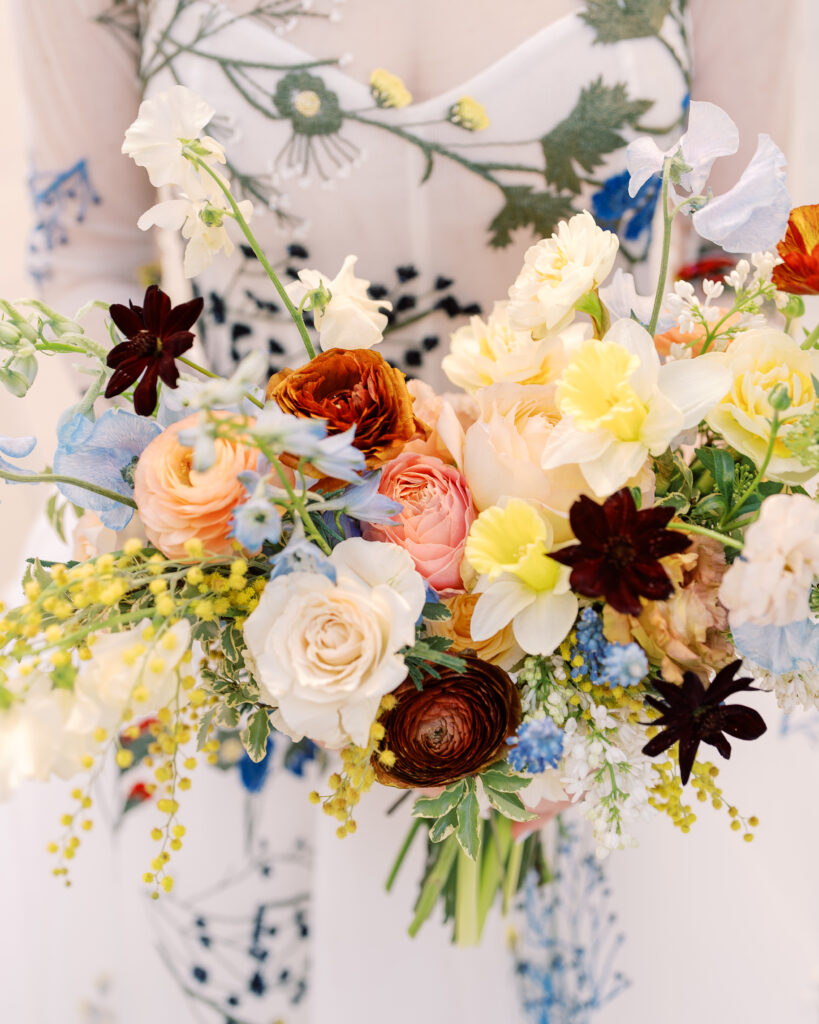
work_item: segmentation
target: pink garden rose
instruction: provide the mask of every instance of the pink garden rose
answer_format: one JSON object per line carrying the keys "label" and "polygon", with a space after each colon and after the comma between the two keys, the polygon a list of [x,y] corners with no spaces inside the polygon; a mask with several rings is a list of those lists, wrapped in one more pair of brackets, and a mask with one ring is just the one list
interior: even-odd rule
{"label": "pink garden rose", "polygon": [[152,440],[140,456],[135,472],[134,497],[148,540],[169,559],[187,559],[185,542],[194,539],[200,540],[207,554],[228,555],[235,549],[230,534],[233,509],[246,500],[247,492],[237,477],[240,472],[256,469],[258,450],[226,439],[215,439],[216,458],[211,468],[201,473],[192,468],[193,450],[178,441],[178,431],[194,426],[199,418],[197,413],[168,428]]}
{"label": "pink garden rose", "polygon": [[405,549],[413,558],[417,570],[437,592],[451,595],[464,591],[460,570],[466,538],[476,514],[469,489],[461,472],[435,456],[405,452],[384,467],[379,492],[404,505],[395,525],[368,525],[363,532],[367,540],[387,541]]}

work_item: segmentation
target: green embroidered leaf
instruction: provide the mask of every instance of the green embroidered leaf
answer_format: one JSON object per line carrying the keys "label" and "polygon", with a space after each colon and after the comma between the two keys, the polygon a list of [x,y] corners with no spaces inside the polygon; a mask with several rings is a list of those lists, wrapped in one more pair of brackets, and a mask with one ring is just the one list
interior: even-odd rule
{"label": "green embroidered leaf", "polygon": [[455,808],[465,793],[465,786],[463,780],[449,786],[441,793],[434,797],[423,797],[416,800],[412,812],[415,817],[428,818],[438,818]]}
{"label": "green embroidered leaf", "polygon": [[530,227],[538,237],[548,237],[552,233],[559,221],[570,216],[575,212],[568,197],[560,196],[550,192],[534,192],[531,185],[504,186],[505,205],[490,224],[490,245],[497,248],[505,247],[512,242],[512,232],[520,228]]}
{"label": "green embroidered leaf", "polygon": [[268,737],[271,729],[268,710],[260,707],[250,718],[247,725],[240,733],[240,739],[251,760],[258,762],[262,760],[266,754]]}
{"label": "green embroidered leaf", "polygon": [[479,806],[474,779],[468,779],[467,784],[467,793],[456,808],[457,824],[456,837],[465,854],[474,861],[477,857],[480,845],[479,822]]}
{"label": "green embroidered leaf", "polygon": [[671,0],[586,0],[586,10],[579,15],[596,33],[595,42],[604,44],[617,42],[626,39],[641,38],[658,34],[671,8]]}
{"label": "green embroidered leaf", "polygon": [[546,164],[544,173],[547,181],[558,188],[576,193],[581,192],[581,183],[575,170],[576,163],[589,175],[603,163],[604,156],[623,147],[627,143],[619,131],[626,126],[636,127],[642,117],[652,106],[652,100],[629,100],[626,85],[621,83],[611,86],[603,84],[602,76],[583,89],[571,114],[540,140]]}
{"label": "green embroidered leaf", "polygon": [[533,820],[537,817],[526,809],[520,797],[513,793],[500,793],[485,787],[486,796],[493,807],[506,817],[512,820],[522,822]]}
{"label": "green embroidered leaf", "polygon": [[430,840],[434,843],[440,843],[452,834],[455,830],[458,823],[457,813],[454,809],[442,816],[431,826],[429,833]]}

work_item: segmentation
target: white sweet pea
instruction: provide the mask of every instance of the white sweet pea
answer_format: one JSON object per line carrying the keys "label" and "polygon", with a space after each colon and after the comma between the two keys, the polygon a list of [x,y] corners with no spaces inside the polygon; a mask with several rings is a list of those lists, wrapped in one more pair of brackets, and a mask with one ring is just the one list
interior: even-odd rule
{"label": "white sweet pea", "polygon": [[[195,277],[209,266],[215,254],[223,250],[228,257],[235,248],[225,225],[230,209],[226,196],[212,179],[207,178],[195,185],[188,194],[158,203],[143,214],[136,224],[143,231],[155,226],[173,231],[181,230],[182,236],[188,240],[184,256],[183,268],[185,276],[189,278]],[[236,203],[246,222],[250,220],[253,210],[252,203],[247,199]]]}
{"label": "white sweet pea", "polygon": [[332,348],[349,349],[369,349],[381,341],[388,321],[381,309],[392,310],[392,304],[384,300],[372,300],[366,292],[371,282],[356,277],[353,271],[358,258],[349,254],[345,259],[341,269],[332,281],[318,270],[306,269],[299,272],[299,280],[287,285],[287,293],[297,306],[311,292],[322,289],[329,293],[330,299],[324,306],[316,305],[314,311],[314,322],[319,335],[321,349],[326,351]]}
{"label": "white sweet pea", "polygon": [[214,109],[202,98],[184,86],[177,85],[141,103],[136,119],[126,131],[121,151],[147,170],[151,183],[156,187],[175,185],[187,192],[193,192],[199,174],[183,153],[184,146],[195,141],[198,154],[210,163],[225,163],[224,150],[220,144],[208,136],[199,135],[215,114]]}
{"label": "white sweet pea", "polygon": [[617,235],[599,228],[587,210],[558,225],[557,231],[548,239],[543,239],[527,250],[522,270],[509,290],[508,318],[512,327],[519,330],[530,330],[535,339],[540,339],[548,333],[568,326],[574,316],[574,305],[581,297],[601,284],[611,271],[619,246]]}
{"label": "white sweet pea", "polygon": [[630,174],[629,193],[633,198],[651,176],[662,173],[665,159],[674,156],[679,150],[682,161],[691,169],[680,173],[678,182],[687,191],[693,194],[701,194],[716,158],[736,153],[739,145],[739,135],[736,125],[726,112],[710,102],[692,101],[690,105],[687,131],[668,149],[662,152],[651,137],[640,137],[629,144],[626,150],[627,168]]}
{"label": "white sweet pea", "polygon": [[710,200],[704,207],[693,214],[692,221],[697,233],[732,253],[758,252],[774,245],[785,235],[791,207],[791,201],[786,182],[785,168],[787,162],[783,154],[769,136],[762,134],[759,138],[756,152],[737,183],[727,192]]}
{"label": "white sweet pea", "polygon": [[[655,298],[638,294],[633,275],[618,268],[609,284],[599,289],[599,296],[609,312],[611,321],[622,319],[631,319],[632,313],[644,326],[650,322]],[[675,323],[675,318],[663,307],[657,325],[657,333],[661,333],[670,329]]]}
{"label": "white sweet pea", "polygon": [[278,706],[278,724],[291,735],[305,735],[334,749],[352,742],[365,747],[382,697],[396,688],[408,674],[399,649],[414,642],[416,624],[425,600],[425,586],[409,555],[397,546],[355,538],[339,543],[328,559],[335,572],[335,583],[322,573],[295,571],[270,579],[260,597],[258,605],[245,622],[244,635],[263,699]]}
{"label": "white sweet pea", "polygon": [[576,462],[590,488],[600,497],[608,496],[637,474],[649,454],[659,456],[681,432],[697,425],[728,391],[731,379],[722,353],[711,353],[692,359],[661,364],[650,334],[633,320],[618,320],[602,340],[589,340],[577,347],[557,386],[557,405],[563,416],[544,445],[542,465],[545,470]]}

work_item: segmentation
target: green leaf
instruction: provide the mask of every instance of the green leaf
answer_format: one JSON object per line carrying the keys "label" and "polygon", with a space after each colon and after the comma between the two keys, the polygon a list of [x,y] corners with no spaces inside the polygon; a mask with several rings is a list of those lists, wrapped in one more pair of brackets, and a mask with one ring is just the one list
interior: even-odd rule
{"label": "green leaf", "polygon": [[214,708],[204,713],[201,718],[197,734],[197,750],[201,751],[207,741],[209,728],[212,722],[216,709]]}
{"label": "green leaf", "polygon": [[429,831],[429,837],[432,843],[440,843],[452,834],[458,825],[457,812],[454,808],[446,814],[441,816],[431,827]]}
{"label": "green leaf", "polygon": [[479,825],[479,806],[474,779],[469,779],[466,784],[467,788],[466,794],[456,808],[457,822],[456,837],[465,854],[472,859],[476,859],[480,846]]}
{"label": "green leaf", "polygon": [[483,772],[479,777],[485,789],[489,788],[501,792],[514,793],[524,788],[530,784],[531,778],[522,776],[515,773],[509,774],[505,774],[491,768]]}
{"label": "green leaf", "polygon": [[656,502],[656,506],[673,508],[678,512],[686,513],[690,508],[690,501],[686,496],[678,492],[673,492],[667,494]]}
{"label": "green leaf", "polygon": [[622,148],[627,142],[619,131],[626,126],[636,127],[642,117],[653,104],[647,100],[629,100],[626,84],[604,85],[602,76],[583,89],[572,113],[540,140],[546,164],[545,175],[546,181],[560,189],[580,193],[582,185],[575,170],[576,163],[588,174],[592,174],[604,161],[605,155]]}
{"label": "green leaf", "polygon": [[586,0],[586,10],[580,13],[579,17],[595,30],[595,43],[609,44],[628,39],[642,38],[659,34],[665,19],[671,8],[671,0]]}
{"label": "green leaf", "polygon": [[424,604],[422,611],[422,617],[430,621],[441,620],[451,618],[451,613],[447,606],[441,602],[428,602]]}
{"label": "green leaf", "polygon": [[534,820],[537,816],[526,809],[520,797],[513,793],[501,793],[489,788],[484,787],[487,798],[493,807],[507,818],[520,822]]}
{"label": "green leaf", "polygon": [[455,807],[462,798],[465,791],[465,785],[462,780],[449,786],[441,793],[434,797],[423,797],[416,800],[412,810],[413,816],[424,818],[437,818],[446,814]]}
{"label": "green leaf", "polygon": [[721,494],[715,492],[708,495],[697,502],[690,512],[691,519],[705,519],[711,517],[720,517],[725,513],[727,506],[725,500]]}
{"label": "green leaf", "polygon": [[217,723],[227,728],[232,729],[237,727],[239,723],[241,715],[237,708],[229,706],[225,704],[221,704],[215,709],[216,713],[215,718]]}
{"label": "green leaf", "polygon": [[572,215],[575,211],[569,198],[545,191],[535,192],[530,184],[502,187],[506,203],[490,224],[490,246],[497,248],[505,247],[513,242],[512,231],[530,226],[534,234],[540,237],[547,237],[551,235],[558,223]]}
{"label": "green leaf", "polygon": [[424,879],[415,909],[415,914],[408,930],[410,936],[414,937],[435,906],[448,880],[454,866],[458,850],[458,844],[452,836],[449,841],[442,844],[437,858]]}
{"label": "green leaf", "polygon": [[251,715],[247,725],[240,733],[241,741],[252,761],[259,762],[264,758],[267,750],[267,743],[271,728],[268,710],[264,708],[260,708]]}
{"label": "green leaf", "polygon": [[719,492],[723,497],[727,506],[732,502],[735,477],[735,467],[734,460],[730,454],[723,449],[713,448],[697,448],[695,452],[703,466],[710,472],[713,477]]}

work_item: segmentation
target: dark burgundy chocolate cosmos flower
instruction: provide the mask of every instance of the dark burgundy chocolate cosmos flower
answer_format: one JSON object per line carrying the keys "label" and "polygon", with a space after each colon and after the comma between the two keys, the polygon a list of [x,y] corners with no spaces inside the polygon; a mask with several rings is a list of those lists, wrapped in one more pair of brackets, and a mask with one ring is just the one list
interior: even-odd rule
{"label": "dark burgundy chocolate cosmos flower", "polygon": [[665,528],[674,514],[674,509],[661,507],[638,510],[629,488],[624,488],[611,495],[602,505],[583,495],[570,508],[570,526],[579,543],[549,554],[551,558],[572,568],[569,585],[578,593],[591,597],[603,597],[616,611],[637,616],[641,611],[640,597],[655,600],[666,600],[673,592],[673,584],[659,558],[687,550],[691,541],[680,533]]}
{"label": "dark burgundy chocolate cosmos flower", "polygon": [[656,680],[653,685],[663,699],[646,696],[646,702],[661,712],[661,716],[650,724],[662,727],[662,731],[649,740],[643,748],[643,753],[653,758],[678,742],[680,774],[683,785],[688,782],[700,741],[714,746],[725,759],[730,758],[731,746],[727,736],[745,740],[754,740],[766,732],[766,725],[757,711],[744,705],[725,705],[724,701],[728,696],[741,691],[753,691],[752,679],[746,677],[734,678],[741,662],[737,660],[720,670],[707,689],[699,677],[691,672],[685,672],[682,685]]}
{"label": "dark burgundy chocolate cosmos flower", "polygon": [[139,415],[148,416],[154,411],[157,401],[157,382],[159,378],[170,388],[177,387],[179,372],[174,359],[192,347],[194,337],[190,330],[202,311],[204,300],[200,297],[174,307],[168,295],[152,284],[146,291],[142,306],[115,304],[110,305],[111,318],[127,340],[115,346],[108,354],[107,365],[115,369],[105,390],[105,397],[110,398],[122,393],[142,375],[141,380],[134,393],[134,408]]}

